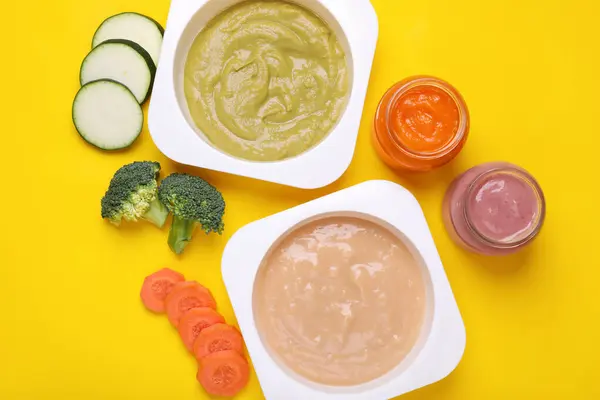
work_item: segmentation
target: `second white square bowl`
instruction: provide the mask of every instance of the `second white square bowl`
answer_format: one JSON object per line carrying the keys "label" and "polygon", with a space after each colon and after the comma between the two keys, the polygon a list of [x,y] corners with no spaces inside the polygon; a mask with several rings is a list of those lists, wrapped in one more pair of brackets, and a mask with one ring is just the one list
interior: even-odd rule
{"label": "second white square bowl", "polygon": [[[452,291],[420,205],[411,193],[399,185],[386,181],[369,181],[321,198],[247,225],[234,234],[226,246],[222,261],[222,274],[250,355],[266,398],[272,400],[386,400],[443,379],[457,366],[465,349],[466,339],[465,329]],[[315,384],[286,369],[273,357],[263,342],[254,320],[253,297],[256,276],[265,256],[280,237],[295,227],[307,220],[330,214],[344,215],[348,214],[374,220],[386,225],[400,237],[422,263],[426,284],[427,308],[425,320],[419,340],[405,359],[394,369],[380,378],[361,385],[349,387],[337,387]]]}
{"label": "second white square bowl", "polygon": [[210,144],[191,119],[183,91],[183,72],[188,52],[196,36],[213,17],[242,0],[173,0],[165,32],[161,57],[156,76],[149,112],[149,128],[152,138],[161,152],[174,161],[185,164],[306,189],[323,187],[335,181],[346,171],[353,157],[378,35],[378,23],[376,14],[369,0],[295,0],[291,1],[312,11],[324,20],[337,35],[345,50],[351,72],[351,90],[347,107],[339,123],[320,144],[296,157],[276,162],[256,162],[243,160],[224,153]]}

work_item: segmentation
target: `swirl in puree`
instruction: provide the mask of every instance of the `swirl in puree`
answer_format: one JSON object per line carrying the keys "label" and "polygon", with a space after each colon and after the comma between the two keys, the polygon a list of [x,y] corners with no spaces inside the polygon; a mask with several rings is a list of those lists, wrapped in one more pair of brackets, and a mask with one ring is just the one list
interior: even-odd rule
{"label": "swirl in puree", "polygon": [[197,127],[215,147],[233,156],[254,161],[276,161],[296,156],[318,144],[335,126],[341,117],[349,95],[349,73],[345,54],[334,32],[317,16],[305,8],[282,1],[247,1],[226,10],[212,20],[196,38],[189,52],[184,71],[184,89],[190,114]]}

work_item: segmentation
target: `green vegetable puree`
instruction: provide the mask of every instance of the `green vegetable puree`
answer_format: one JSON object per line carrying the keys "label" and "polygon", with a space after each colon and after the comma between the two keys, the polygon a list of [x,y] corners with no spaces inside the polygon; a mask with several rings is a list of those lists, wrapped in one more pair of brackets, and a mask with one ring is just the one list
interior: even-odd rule
{"label": "green vegetable puree", "polygon": [[213,145],[227,153],[240,158],[258,161],[275,161],[295,156],[318,144],[334,127],[343,113],[349,93],[349,78],[346,57],[335,34],[321,19],[307,9],[282,1],[246,1],[227,10],[212,20],[196,38],[189,52],[184,71],[184,89],[190,113],[195,123]]}

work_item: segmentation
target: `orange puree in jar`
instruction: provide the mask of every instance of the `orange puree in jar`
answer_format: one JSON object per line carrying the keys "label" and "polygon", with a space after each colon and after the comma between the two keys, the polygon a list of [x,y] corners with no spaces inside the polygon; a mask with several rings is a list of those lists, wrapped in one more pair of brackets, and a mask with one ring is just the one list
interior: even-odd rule
{"label": "orange puree in jar", "polygon": [[449,84],[436,78],[422,76],[406,79],[396,84],[386,92],[380,103],[375,117],[373,133],[375,146],[381,158],[392,168],[416,171],[426,171],[442,165],[453,159],[463,147],[467,137],[469,128],[469,114],[465,103],[460,94]]}
{"label": "orange puree in jar", "polygon": [[452,140],[458,131],[459,116],[458,107],[450,95],[446,92],[433,86],[419,86],[409,90],[401,96],[396,103],[392,104],[392,114],[391,123],[392,133],[406,146],[420,152],[433,152],[442,148]]}

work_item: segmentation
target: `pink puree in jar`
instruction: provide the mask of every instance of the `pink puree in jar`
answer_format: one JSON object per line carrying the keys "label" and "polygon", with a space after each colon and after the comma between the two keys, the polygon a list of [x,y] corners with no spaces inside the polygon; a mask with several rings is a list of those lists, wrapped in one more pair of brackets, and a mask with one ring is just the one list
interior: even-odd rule
{"label": "pink puree in jar", "polygon": [[468,170],[457,178],[448,189],[444,203],[444,220],[447,230],[456,242],[467,249],[478,253],[490,255],[499,255],[513,253],[527,244],[535,237],[541,228],[545,214],[545,203],[542,191],[535,179],[522,168],[505,162],[494,162],[479,165]]}

